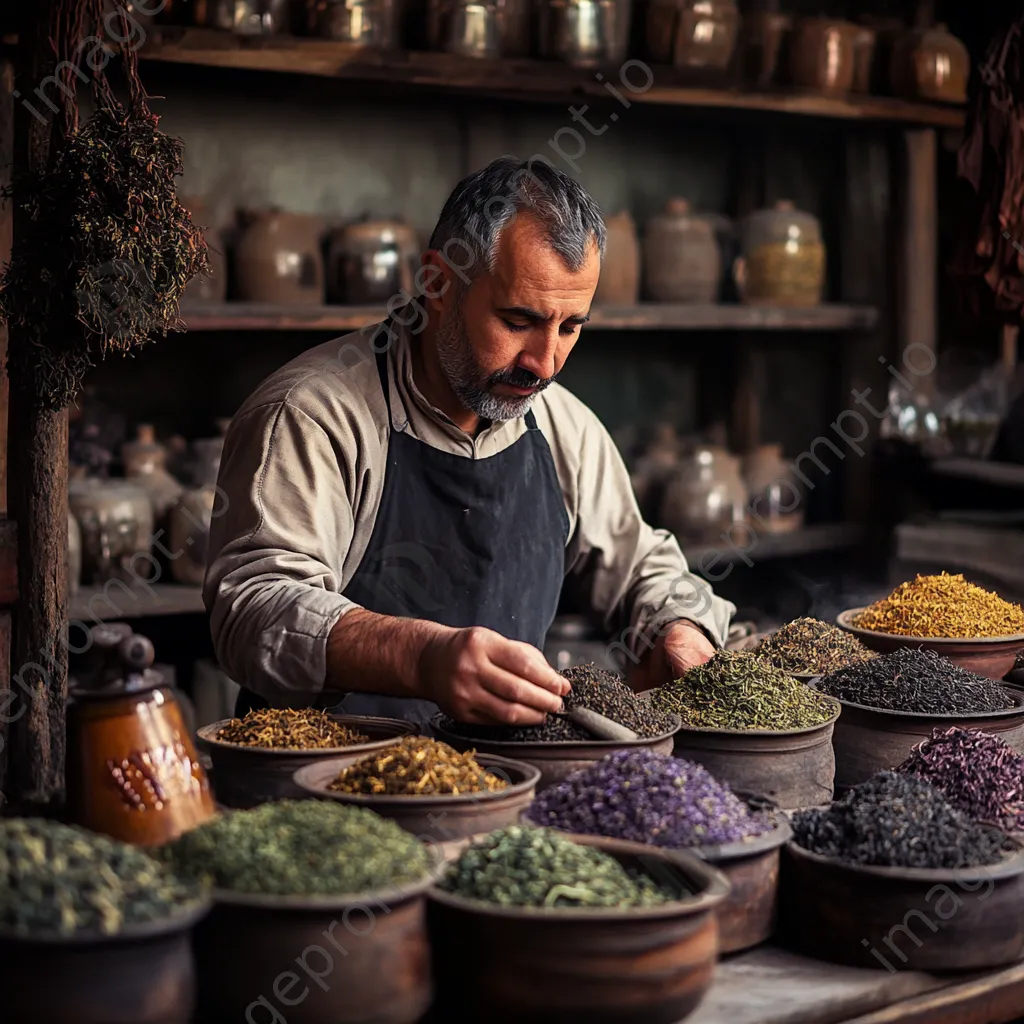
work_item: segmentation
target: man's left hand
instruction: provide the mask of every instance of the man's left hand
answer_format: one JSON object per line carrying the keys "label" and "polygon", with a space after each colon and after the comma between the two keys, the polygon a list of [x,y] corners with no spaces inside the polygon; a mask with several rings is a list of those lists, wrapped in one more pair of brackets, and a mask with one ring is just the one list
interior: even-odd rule
{"label": "man's left hand", "polygon": [[655,646],[637,667],[630,673],[629,684],[634,690],[641,691],[663,685],[683,675],[688,669],[706,662],[716,653],[716,648],[699,627],[690,621],[682,620],[671,625],[664,634],[658,638]]}

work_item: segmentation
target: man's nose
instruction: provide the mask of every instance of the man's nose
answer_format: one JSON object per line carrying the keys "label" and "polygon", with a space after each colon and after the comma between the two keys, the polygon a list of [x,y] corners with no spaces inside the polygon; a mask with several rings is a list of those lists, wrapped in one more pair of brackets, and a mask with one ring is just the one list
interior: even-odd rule
{"label": "man's nose", "polygon": [[539,326],[537,330],[531,333],[530,341],[521,354],[517,365],[535,374],[538,378],[545,380],[556,375],[556,361],[559,343],[558,324]]}

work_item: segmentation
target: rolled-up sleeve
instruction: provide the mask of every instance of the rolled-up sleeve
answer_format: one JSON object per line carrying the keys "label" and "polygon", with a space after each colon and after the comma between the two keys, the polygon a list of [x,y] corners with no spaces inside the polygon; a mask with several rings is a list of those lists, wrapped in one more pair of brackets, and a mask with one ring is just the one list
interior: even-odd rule
{"label": "rolled-up sleeve", "polygon": [[723,647],[736,606],[716,595],[709,584],[692,573],[675,537],[667,531],[653,529],[641,516],[624,462],[608,432],[590,410],[581,404],[572,417],[577,421],[579,449],[575,493],[577,516],[567,555],[567,567],[594,611],[602,618],[605,629],[617,635],[619,644],[636,656],[652,645],[652,636],[673,621],[688,620],[698,625],[718,647]]}
{"label": "rolled-up sleeve", "polygon": [[218,482],[218,499],[211,526],[210,553],[204,591],[217,658],[228,675],[276,705],[308,706],[325,687],[327,635],[342,615],[356,605],[340,594],[342,567],[355,527],[346,472],[336,444],[308,414],[281,401],[244,411],[233,422],[226,439]]}

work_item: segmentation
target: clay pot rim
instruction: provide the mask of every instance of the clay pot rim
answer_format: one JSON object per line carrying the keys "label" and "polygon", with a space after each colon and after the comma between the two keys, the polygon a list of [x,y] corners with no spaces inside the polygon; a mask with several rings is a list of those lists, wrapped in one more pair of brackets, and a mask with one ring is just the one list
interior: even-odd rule
{"label": "clay pot rim", "polygon": [[833,715],[825,721],[817,725],[791,730],[774,730],[752,729],[747,730],[700,727],[682,724],[677,732],[680,737],[688,734],[733,736],[740,737],[792,737],[810,734],[828,729],[834,725],[841,715],[842,709],[842,702],[826,693],[821,695],[834,705],[836,709]]}
{"label": "clay pot rim", "polygon": [[868,606],[861,606],[848,609],[840,613],[836,619],[836,625],[857,636],[895,641],[904,646],[919,644],[936,645],[954,647],[960,645],[977,645],[994,646],[1003,644],[1008,645],[1016,645],[1024,651],[1024,633],[992,637],[919,637],[900,634],[895,634],[867,629],[853,625],[853,618],[865,611]]}
{"label": "clay pot rim", "polygon": [[429,726],[441,740],[448,742],[453,738],[462,744],[484,744],[483,748],[477,747],[478,752],[484,753],[499,749],[505,756],[517,750],[525,754],[540,752],[577,751],[592,747],[601,756],[622,748],[647,747],[675,736],[681,726],[681,717],[675,714],[670,714],[668,719],[675,724],[668,730],[653,737],[639,737],[635,740],[595,740],[531,741],[521,742],[490,740],[463,736],[449,732],[438,724],[439,715],[435,715]]}
{"label": "clay pot rim", "polygon": [[704,883],[699,893],[656,906],[615,910],[607,908],[561,908],[507,907],[445,891],[435,885],[426,892],[429,900],[459,911],[479,916],[506,920],[573,924],[589,923],[610,925],[694,917],[713,910],[727,897],[731,884],[716,868],[688,850],[674,850],[605,837],[562,833],[580,845],[595,847],[617,859],[647,857],[666,862],[669,867],[687,873],[687,884]]}
{"label": "clay pot rim", "polygon": [[938,714],[892,710],[873,707],[835,698],[843,707],[870,714],[901,719],[905,721],[913,719],[929,722],[934,721],[938,726],[943,723],[985,721],[993,719],[1024,717],[1024,692],[1014,691],[1006,686],[1002,687],[1014,701],[1013,707],[995,711],[967,713]]}
{"label": "clay pot rim", "polygon": [[817,868],[831,868],[857,875],[893,880],[939,884],[945,881],[982,881],[990,879],[1001,881],[1024,874],[1024,848],[1020,840],[1001,829],[994,829],[1003,833],[1011,844],[1016,847],[1017,852],[1008,855],[1001,861],[991,865],[983,865],[967,868],[911,868],[856,864],[833,857],[827,857],[805,849],[794,840],[788,841],[784,849],[788,855],[805,861]]}
{"label": "clay pot rim", "polygon": [[153,938],[166,937],[189,930],[209,913],[214,903],[212,894],[207,893],[194,903],[185,905],[187,909],[171,917],[141,924],[129,925],[115,934],[105,934],[97,932],[82,932],[71,935],[62,935],[55,933],[24,934],[13,929],[0,926],[0,945],[15,944],[46,946],[98,946],[132,942]]}
{"label": "clay pot rim", "polygon": [[506,800],[512,801],[521,796],[533,793],[541,777],[541,770],[530,764],[493,754],[479,753],[475,758],[482,767],[503,769],[508,776],[513,771],[521,776],[521,780],[500,790],[461,794],[427,794],[422,796],[375,794],[356,794],[330,791],[325,784],[317,784],[310,777],[331,770],[334,774],[355,764],[349,757],[316,762],[298,769],[293,776],[295,783],[305,791],[320,798],[352,806],[366,807],[372,810],[378,806],[393,809],[410,808],[423,809],[431,806],[451,808],[479,804],[486,808]]}

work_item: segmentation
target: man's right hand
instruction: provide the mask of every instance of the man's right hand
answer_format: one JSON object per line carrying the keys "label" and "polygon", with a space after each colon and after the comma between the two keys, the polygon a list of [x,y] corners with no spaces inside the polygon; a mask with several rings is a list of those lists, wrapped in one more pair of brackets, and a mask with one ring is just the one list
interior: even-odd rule
{"label": "man's right hand", "polygon": [[540,650],[527,643],[511,640],[492,630],[480,626],[461,629],[437,626],[436,631],[426,642],[420,655],[419,682],[423,695],[437,704],[454,719],[470,723],[521,726],[541,724],[547,712],[560,712],[563,708],[562,698],[570,692],[570,684],[550,666]]}

